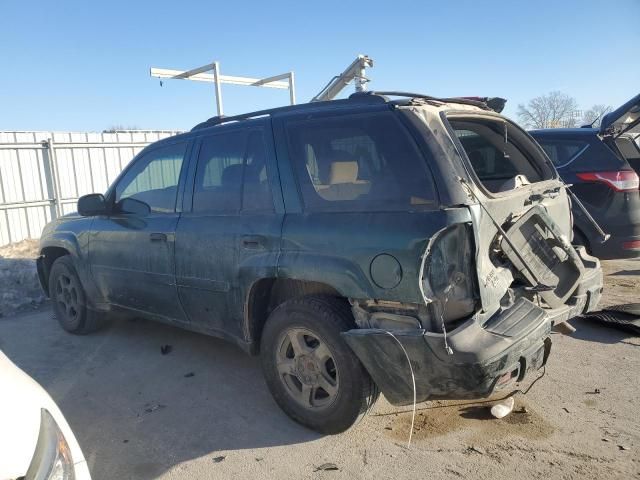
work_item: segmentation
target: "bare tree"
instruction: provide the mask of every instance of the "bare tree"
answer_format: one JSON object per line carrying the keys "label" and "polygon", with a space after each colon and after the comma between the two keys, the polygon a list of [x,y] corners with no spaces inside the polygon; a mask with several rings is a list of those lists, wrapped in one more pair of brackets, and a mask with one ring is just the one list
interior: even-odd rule
{"label": "bare tree", "polygon": [[547,94],[534,98],[528,102],[526,106],[522,104],[518,105],[517,113],[520,123],[529,128],[550,128],[575,127],[579,116],[577,101],[572,97],[559,91],[554,91]]}
{"label": "bare tree", "polygon": [[121,131],[140,130],[141,129],[137,126],[133,125],[127,126],[125,126],[121,124],[116,124],[104,129],[102,133],[115,133],[119,131]]}
{"label": "bare tree", "polygon": [[582,119],[582,125],[591,125],[596,128],[599,128],[602,118],[605,114],[612,110],[612,107],[600,104],[594,105],[588,110],[584,112]]}

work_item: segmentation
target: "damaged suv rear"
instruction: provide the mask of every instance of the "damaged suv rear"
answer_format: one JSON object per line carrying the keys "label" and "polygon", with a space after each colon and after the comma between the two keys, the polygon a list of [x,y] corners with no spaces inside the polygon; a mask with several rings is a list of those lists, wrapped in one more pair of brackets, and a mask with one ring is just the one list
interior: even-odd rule
{"label": "damaged suv rear", "polygon": [[233,341],[250,354],[259,354],[267,384],[279,406],[294,420],[326,434],[347,430],[375,401],[381,391],[393,405],[405,405],[415,400],[479,398],[531,379],[546,362],[551,350],[551,328],[597,306],[603,281],[598,260],[571,246],[572,218],[568,191],[543,151],[524,130],[490,109],[487,102],[457,98],[443,99],[394,92],[354,94],[348,99],[297,105],[232,117],[213,117],[187,133],[156,142],[139,153],[106,193],[81,197],[77,213],[55,220],[43,231],[38,269],[44,290],[52,297],[57,319],[68,332],[86,334],[113,312],[150,318]]}
{"label": "damaged suv rear", "polygon": [[408,318],[403,302],[390,309],[377,301],[352,302],[356,320],[360,328],[343,334],[389,402],[399,406],[414,401],[413,384],[406,357],[410,359],[415,375],[416,400],[478,398],[513,385],[545,365],[551,348],[550,332],[553,327],[597,306],[602,288],[602,274],[598,260],[571,245],[572,227],[571,204],[566,189],[545,154],[525,132],[512,122],[483,106],[457,99],[440,100],[416,96],[410,102],[396,106],[430,154],[429,164],[440,194],[440,212],[447,217],[443,226],[429,241],[420,260],[420,273],[416,279],[424,305],[417,308],[417,322],[407,322],[400,328],[396,315]]}

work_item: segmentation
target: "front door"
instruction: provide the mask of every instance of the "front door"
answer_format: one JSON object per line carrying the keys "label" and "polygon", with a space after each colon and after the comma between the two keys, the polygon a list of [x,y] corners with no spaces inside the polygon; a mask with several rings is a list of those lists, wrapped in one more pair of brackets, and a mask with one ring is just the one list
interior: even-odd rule
{"label": "front door", "polygon": [[[92,276],[105,299],[111,304],[147,314],[180,321],[184,320],[184,314],[178,299],[175,278],[174,248],[176,226],[180,215],[176,210],[178,188],[187,146],[187,142],[179,142],[150,149],[134,160],[112,191],[114,208],[110,215],[97,217],[93,223],[89,247],[89,253]],[[134,214],[121,211],[120,202],[128,197],[147,203],[152,211],[146,215]]]}

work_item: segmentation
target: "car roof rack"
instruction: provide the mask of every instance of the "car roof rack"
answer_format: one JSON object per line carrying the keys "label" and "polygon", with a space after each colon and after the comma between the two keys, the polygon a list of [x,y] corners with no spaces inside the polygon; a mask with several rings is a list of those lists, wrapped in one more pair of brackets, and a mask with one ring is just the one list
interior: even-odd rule
{"label": "car roof rack", "polygon": [[218,125],[272,115],[281,112],[292,112],[317,109],[319,107],[336,106],[350,104],[357,101],[369,104],[386,103],[398,104],[407,102],[407,100],[392,100],[388,97],[403,97],[407,99],[417,98],[442,103],[455,103],[475,106],[487,110],[501,112],[506,101],[499,97],[449,97],[445,98],[410,92],[394,91],[362,91],[353,93],[346,99],[323,101],[317,101],[308,103],[278,107],[230,116],[215,116],[194,126],[191,131],[212,127]]}
{"label": "car roof rack", "polygon": [[420,98],[425,100],[446,103],[456,103],[470,105],[488,110],[492,110],[501,113],[507,100],[500,97],[478,97],[474,96],[462,97],[436,97],[424,94],[410,92],[396,91],[365,91],[353,93],[349,98],[371,95],[383,96],[388,102],[388,97]]}
{"label": "car roof rack", "polygon": [[230,116],[215,116],[194,126],[191,131],[203,129],[226,123],[252,119],[260,117],[267,116],[281,112],[290,112],[319,109],[319,107],[336,106],[352,104],[356,101],[368,104],[373,104],[386,103],[387,99],[380,95],[365,95],[363,91],[362,93],[351,95],[348,99],[344,99],[325,101],[319,101],[301,104],[283,106],[241,114]]}

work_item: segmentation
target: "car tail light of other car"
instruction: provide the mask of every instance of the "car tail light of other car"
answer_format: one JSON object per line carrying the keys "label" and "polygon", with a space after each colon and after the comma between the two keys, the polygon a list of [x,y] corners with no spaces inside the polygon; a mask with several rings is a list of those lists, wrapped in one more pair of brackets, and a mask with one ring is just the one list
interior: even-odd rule
{"label": "car tail light of other car", "polygon": [[436,304],[438,320],[442,319],[446,323],[462,319],[472,314],[475,310],[476,298],[477,298],[474,278],[475,272],[473,240],[471,226],[464,224],[455,224],[440,232],[433,242],[425,259],[426,268],[425,277],[425,282]]}
{"label": "car tail light of other car", "polygon": [[597,172],[576,173],[577,177],[585,181],[604,183],[605,184],[615,191],[622,192],[638,190],[640,186],[640,180],[635,171],[621,170],[623,171]]}
{"label": "car tail light of other car", "polygon": [[635,240],[631,241],[623,242],[622,245],[623,250],[640,250],[640,240]]}
{"label": "car tail light of other car", "polygon": [[26,480],[75,480],[76,476],[74,470],[74,465],[69,446],[62,432],[51,414],[45,409],[41,409],[41,419],[40,430],[37,442],[35,453],[25,477]]}

